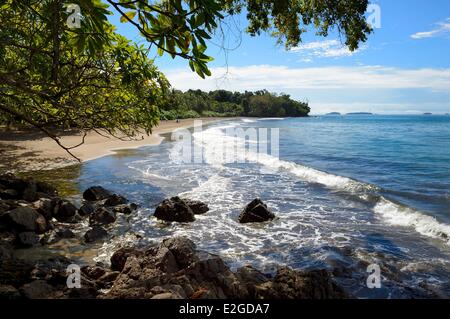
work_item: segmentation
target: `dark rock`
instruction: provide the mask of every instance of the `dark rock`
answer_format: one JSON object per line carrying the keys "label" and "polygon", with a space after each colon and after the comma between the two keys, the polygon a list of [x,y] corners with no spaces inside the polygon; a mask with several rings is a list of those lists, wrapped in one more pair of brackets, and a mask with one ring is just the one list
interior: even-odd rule
{"label": "dark rock", "polygon": [[6,189],[13,189],[17,191],[18,193],[22,194],[25,189],[28,185],[28,182],[22,179],[18,178],[11,174],[5,174],[0,176],[0,185],[1,185]]}
{"label": "dark rock", "polygon": [[86,242],[89,243],[94,242],[107,236],[108,235],[107,231],[103,228],[99,226],[94,226],[94,227],[86,232],[84,236]]}
{"label": "dark rock", "polygon": [[105,225],[113,223],[116,221],[116,217],[115,212],[113,212],[103,207],[97,207],[93,214],[89,217],[89,221],[90,225]]}
{"label": "dark rock", "polygon": [[106,199],[112,195],[112,193],[104,188],[100,186],[94,186],[85,190],[83,194],[83,198],[88,201],[97,201],[101,200]]}
{"label": "dark rock", "polygon": [[348,297],[344,291],[332,281],[331,276],[326,270],[298,271],[285,267],[280,267],[273,281],[261,284],[255,287],[256,293],[256,298],[271,299],[342,299]]}
{"label": "dark rock", "polygon": [[120,204],[122,205],[118,205],[113,208],[114,212],[128,215],[132,213],[136,208],[133,208],[137,206],[138,205],[132,204],[129,205],[125,204]]}
{"label": "dark rock", "polygon": [[53,217],[60,222],[69,223],[73,223],[79,221],[75,218],[77,213],[77,209],[72,203],[62,200],[64,201],[60,201],[55,205]]}
{"label": "dark rock", "polygon": [[20,194],[14,189],[3,189],[5,190],[0,190],[0,199],[18,199],[20,198]]}
{"label": "dark rock", "polygon": [[41,198],[33,203],[33,207],[42,215],[44,216],[46,220],[51,220],[53,215],[55,206],[55,202],[53,200],[46,198]]}
{"label": "dark rock", "polygon": [[113,194],[105,200],[104,205],[107,206],[115,206],[123,204],[125,204],[129,201],[124,197],[116,194]]}
{"label": "dark rock", "polygon": [[98,266],[85,266],[81,268],[81,271],[89,278],[96,280],[103,276],[106,272],[105,268]]}
{"label": "dark rock", "polygon": [[21,295],[22,294],[25,298],[30,299],[48,299],[54,297],[54,296],[56,292],[55,288],[48,284],[46,281],[42,280],[36,280],[24,285],[20,288]]}
{"label": "dark rock", "polygon": [[185,199],[182,200],[191,208],[191,209],[195,215],[203,214],[209,211],[209,208],[207,204],[197,200]]}
{"label": "dark rock", "polygon": [[3,217],[10,226],[17,231],[32,231],[38,233],[44,233],[47,229],[47,224],[45,218],[35,210],[30,207],[18,207],[8,212],[4,213]]}
{"label": "dark rock", "polygon": [[42,193],[47,195],[50,197],[54,197],[58,195],[56,188],[47,183],[39,181],[36,182],[37,191],[40,193]]}
{"label": "dark rock", "polygon": [[0,300],[16,300],[21,298],[20,292],[14,287],[10,285],[0,285]]}
{"label": "dark rock", "polygon": [[240,223],[245,223],[264,222],[275,218],[274,214],[268,210],[267,205],[263,203],[260,199],[255,199],[244,208],[240,215],[238,219]]}
{"label": "dark rock", "polygon": [[138,256],[142,255],[142,252],[134,248],[129,248],[125,247],[118,250],[112,255],[110,259],[111,265],[111,270],[116,271],[122,271],[127,260],[129,256]]}
{"label": "dark rock", "polygon": [[165,247],[170,250],[170,252],[175,256],[176,261],[180,268],[184,268],[188,266],[192,263],[198,260],[196,253],[196,246],[192,241],[185,237],[175,237],[173,238],[165,239],[159,247]]}
{"label": "dark rock", "polygon": [[154,215],[157,218],[165,221],[174,222],[193,222],[195,219],[194,214],[190,207],[182,200],[178,197],[172,197],[171,199],[166,199],[157,206]]}
{"label": "dark rock", "polygon": [[114,282],[120,273],[119,271],[110,271],[112,272],[107,272],[99,278],[98,277],[97,282],[100,286],[105,287],[110,286],[111,283]]}
{"label": "dark rock", "polygon": [[94,214],[95,209],[94,205],[93,205],[89,203],[85,203],[79,208],[78,213],[81,216],[90,216],[93,212]]}
{"label": "dark rock", "polygon": [[37,186],[35,182],[33,181],[29,182],[26,188],[24,190],[22,194],[22,199],[29,202],[33,202],[39,199],[38,191],[37,190]]}
{"label": "dark rock", "polygon": [[66,228],[62,228],[64,229],[60,229],[56,230],[56,235],[60,238],[67,239],[76,237],[74,233],[70,229]]}
{"label": "dark rock", "polygon": [[26,247],[30,247],[38,244],[39,242],[39,236],[35,234],[37,233],[31,232],[22,232],[17,235],[17,243],[19,246]]}

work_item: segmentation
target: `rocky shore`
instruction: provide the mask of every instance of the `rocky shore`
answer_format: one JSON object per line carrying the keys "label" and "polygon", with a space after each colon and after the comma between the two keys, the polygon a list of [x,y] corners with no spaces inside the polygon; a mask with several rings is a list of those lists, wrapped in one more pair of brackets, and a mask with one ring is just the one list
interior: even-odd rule
{"label": "rocky shore", "polygon": [[[65,256],[31,260],[15,257],[15,250],[50,245],[63,239],[71,238],[78,239],[81,244],[89,244],[106,239],[119,214],[131,214],[139,207],[119,194],[114,193],[99,186],[93,186],[84,191],[82,204],[78,207],[70,201],[59,197],[56,189],[49,184],[30,179],[23,179],[10,175],[1,175],[0,182],[0,299],[43,298],[146,298],[161,299],[184,298],[196,299],[203,298],[301,299],[344,298],[349,297],[333,280],[332,275],[325,270],[307,271],[298,271],[285,267],[279,267],[275,275],[265,274],[249,265],[232,272],[221,257],[197,249],[195,244],[188,238],[180,237],[164,239],[160,244],[143,247],[126,247],[118,249],[112,256],[109,265],[98,263],[80,267],[80,288],[69,288],[69,265],[74,263]],[[195,215],[208,213],[207,203],[176,197],[165,199],[157,207],[153,216],[167,222],[195,222]],[[237,222],[243,223],[271,221],[275,216],[260,199],[256,199],[244,208]],[[88,223],[90,228],[79,239],[72,229],[82,222]]]}

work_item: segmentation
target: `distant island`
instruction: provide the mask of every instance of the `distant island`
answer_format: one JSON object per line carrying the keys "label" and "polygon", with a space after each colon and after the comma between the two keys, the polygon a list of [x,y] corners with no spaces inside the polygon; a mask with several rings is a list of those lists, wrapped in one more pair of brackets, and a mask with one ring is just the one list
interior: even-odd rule
{"label": "distant island", "polygon": [[432,113],[428,112],[424,113],[422,114],[424,115],[432,115]]}
{"label": "distant island", "polygon": [[342,114],[338,112],[332,112],[325,114],[325,116],[341,116]]}
{"label": "distant island", "polygon": [[352,112],[350,113],[345,114],[347,115],[373,115],[373,113],[367,112]]}

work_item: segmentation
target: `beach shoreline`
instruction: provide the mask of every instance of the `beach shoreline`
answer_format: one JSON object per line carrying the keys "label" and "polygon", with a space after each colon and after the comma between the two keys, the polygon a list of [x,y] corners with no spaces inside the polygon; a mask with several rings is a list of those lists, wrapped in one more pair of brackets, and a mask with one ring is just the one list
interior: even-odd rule
{"label": "beach shoreline", "polygon": [[[15,131],[0,129],[0,155],[3,159],[0,163],[0,172],[25,172],[56,169],[80,163],[54,141],[49,137],[37,130]],[[83,144],[71,150],[74,155],[80,159],[81,163],[89,161],[113,154],[120,150],[129,149],[133,149],[145,146],[160,144],[164,139],[161,134],[170,133],[177,129],[187,129],[193,127],[195,120],[201,120],[203,125],[232,118],[196,118],[194,119],[168,120],[162,120],[152,131],[150,135],[141,134],[141,139],[126,141],[113,137],[104,136],[92,131],[88,133]],[[79,144],[82,140],[82,136],[81,132],[75,131],[67,131],[62,134],[60,141],[63,145],[70,146]]]}

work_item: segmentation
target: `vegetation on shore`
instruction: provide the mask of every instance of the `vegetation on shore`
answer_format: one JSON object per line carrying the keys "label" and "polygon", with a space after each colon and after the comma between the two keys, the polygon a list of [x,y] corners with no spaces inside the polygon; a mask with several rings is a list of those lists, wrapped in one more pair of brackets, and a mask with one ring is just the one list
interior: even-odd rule
{"label": "vegetation on shore", "polygon": [[166,98],[161,108],[161,119],[193,118],[198,117],[230,117],[237,116],[260,117],[300,117],[307,116],[310,110],[307,102],[301,102],[291,99],[289,95],[272,93],[265,90],[244,93],[221,90],[206,92],[199,90],[190,90],[183,92],[176,90],[166,93]]}

